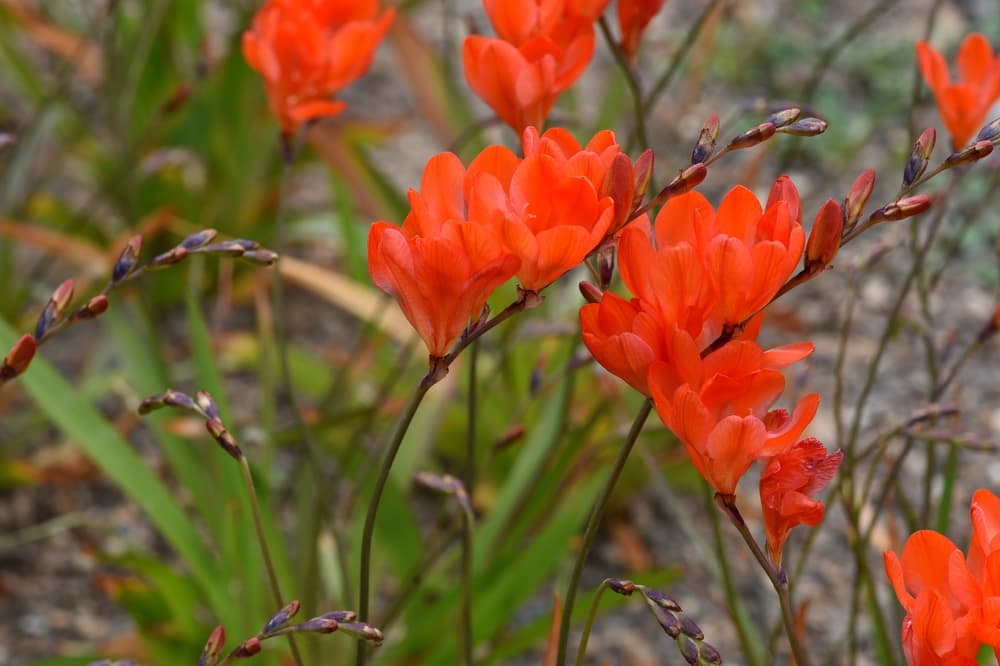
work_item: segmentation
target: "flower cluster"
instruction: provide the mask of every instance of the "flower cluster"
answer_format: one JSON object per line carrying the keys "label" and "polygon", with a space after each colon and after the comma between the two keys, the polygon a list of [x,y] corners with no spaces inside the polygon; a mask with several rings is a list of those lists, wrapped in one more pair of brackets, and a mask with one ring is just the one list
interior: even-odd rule
{"label": "flower cluster", "polygon": [[[618,244],[621,278],[634,298],[630,301],[606,291],[600,301],[583,306],[580,315],[584,342],[597,361],[654,401],[659,416],[683,443],[696,469],[721,496],[732,496],[741,477],[756,459],[766,464],[761,483],[761,498],[771,557],[778,565],[783,544],[792,526],[802,522],[814,524],[822,517],[823,505],[810,497],[830,480],[843,454],[830,455],[817,440],[798,440],[818,409],[818,395],[804,396],[792,412],[771,408],[783,392],[785,381],[780,369],[811,354],[812,343],[799,343],[765,351],[754,342],[761,323],[759,313],[795,271],[806,245],[797,190],[786,176],[776,181],[764,208],[748,189],[738,186],[727,194],[716,211],[703,195],[693,191],[669,200],[657,214],[651,234],[635,224],[622,231]],[[829,217],[831,204],[825,205],[821,217]],[[717,339],[726,343],[714,349]]]}
{"label": "flower cluster", "polygon": [[967,144],[985,122],[990,108],[1000,97],[1000,55],[995,55],[988,40],[982,34],[974,33],[964,39],[957,54],[958,80],[952,83],[945,58],[924,41],[917,42],[916,49],[919,66],[924,79],[934,94],[943,121],[951,136],[953,149],[958,150]]}
{"label": "flower cluster", "polygon": [[907,611],[902,626],[902,642],[907,661],[912,666],[934,666],[946,664],[975,664],[981,646],[988,645],[1000,656],[1000,499],[988,490],[980,489],[973,496],[970,508],[972,535],[966,557],[946,536],[931,530],[921,530],[909,536],[900,557],[891,551],[884,554],[885,569],[900,602]]}
{"label": "flower cluster", "polygon": [[489,105],[503,121],[519,133],[529,126],[542,127],[551,108],[559,95],[573,85],[589,64],[595,48],[594,22],[603,12],[610,0],[484,0],[484,7],[498,37],[493,38],[477,35],[468,36],[463,45],[463,61],[466,78],[473,91]]}
{"label": "flower cluster", "polygon": [[283,132],[290,133],[299,125],[314,119],[338,115],[346,104],[330,99],[335,93],[362,75],[371,65],[375,49],[387,31],[394,16],[393,8],[379,14],[378,0],[268,0],[255,16],[251,28],[243,34],[242,46],[245,59],[264,79],[271,111],[279,120]]}
{"label": "flower cluster", "polygon": [[[375,222],[369,233],[369,271],[375,284],[396,298],[404,313],[425,342],[432,357],[443,358],[469,324],[481,317],[487,297],[498,287],[516,274],[523,290],[536,293],[581,262],[603,240],[616,216],[615,199],[605,193],[606,183],[619,180],[614,174],[622,165],[620,149],[611,131],[600,132],[583,147],[566,131],[556,128],[541,135],[531,126],[523,134],[524,158],[499,144],[487,147],[466,167],[451,152],[434,156],[425,167],[420,191],[409,191],[411,211],[400,228],[386,221]],[[625,196],[631,206],[632,188],[625,188]],[[625,158],[629,176],[633,165]]]}

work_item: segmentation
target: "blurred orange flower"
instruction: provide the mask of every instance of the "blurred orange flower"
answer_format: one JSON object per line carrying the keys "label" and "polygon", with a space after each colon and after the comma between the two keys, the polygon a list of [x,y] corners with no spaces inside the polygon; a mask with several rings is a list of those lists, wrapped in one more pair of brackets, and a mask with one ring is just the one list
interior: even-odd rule
{"label": "blurred orange flower", "polygon": [[976,657],[982,645],[992,646],[995,654],[1000,654],[1000,542],[996,538],[1000,532],[1000,500],[991,492],[981,489],[974,494],[970,510],[973,532],[967,560],[947,537],[931,530],[914,532],[907,540],[900,557],[890,551],[884,553],[885,570],[900,603],[907,612],[902,625],[902,642],[907,661],[911,666],[924,666],[978,664]]}
{"label": "blurred orange flower", "polygon": [[487,1],[483,3],[499,38],[492,38],[476,35],[468,36],[463,45],[463,62],[466,78],[474,92],[490,106],[504,122],[520,133],[528,126],[541,127],[556,98],[573,84],[590,62],[595,46],[593,22],[600,13],[590,17],[599,5],[602,12],[608,1],[571,3],[564,0],[521,0],[517,2]]}
{"label": "blurred orange flower", "polygon": [[346,104],[330,99],[336,92],[362,75],[370,67],[376,47],[390,26],[395,10],[390,8],[380,14],[377,0],[268,0],[256,15],[250,29],[243,34],[242,49],[247,62],[264,78],[270,109],[279,120],[283,132],[290,133],[299,125],[317,118],[338,115]]}
{"label": "blurred orange flower", "polygon": [[368,262],[370,275],[377,286],[395,297],[408,320],[423,339],[432,357],[444,357],[469,323],[479,317],[489,295],[517,272],[519,260],[507,250],[490,227],[467,219],[464,192],[466,170],[454,154],[444,153],[431,158],[424,170],[420,191],[409,191],[411,210],[401,228],[386,222],[376,222],[371,226],[368,242]]}
{"label": "blurred orange flower", "polygon": [[953,150],[957,150],[965,146],[985,123],[990,109],[1000,96],[1000,57],[995,54],[988,40],[982,34],[974,33],[965,38],[959,48],[957,58],[958,80],[953,83],[944,57],[926,42],[920,40],[916,45],[918,62],[923,78],[935,96],[942,119],[951,136]]}
{"label": "blurred orange flower", "polygon": [[703,359],[701,384],[679,384],[673,367],[666,363],[653,362],[649,370],[649,387],[659,416],[684,445],[695,466],[708,483],[721,495],[733,495],[739,480],[756,459],[777,455],[791,447],[815,415],[819,402],[818,394],[811,394],[800,400],[793,413],[768,409],[783,393],[785,379],[778,369],[803,358],[812,351],[812,344],[805,343],[764,351],[755,343],[750,341],[732,341]]}
{"label": "blurred orange flower", "polygon": [[782,549],[792,528],[800,524],[815,526],[822,520],[824,512],[823,502],[811,497],[824,487],[833,477],[843,458],[843,453],[838,451],[830,456],[821,441],[814,438],[808,438],[798,442],[788,450],[780,453],[770,459],[760,478],[759,490],[767,540],[768,554],[775,565],[780,566]]}
{"label": "blurred orange flower", "polygon": [[522,260],[517,276],[524,289],[537,292],[580,263],[603,239],[613,219],[614,203],[610,197],[601,195],[590,178],[600,176],[601,155],[614,144],[605,145],[606,136],[602,133],[585,148],[572,155],[565,154],[555,140],[544,136],[524,159],[518,158],[506,148],[494,146],[486,150],[470,164],[467,186],[470,218],[491,224],[508,248]]}
{"label": "blurred orange flower", "polygon": [[634,61],[642,35],[646,27],[655,15],[659,13],[665,3],[665,0],[618,0],[617,7],[617,13],[621,36],[620,47],[630,61]]}

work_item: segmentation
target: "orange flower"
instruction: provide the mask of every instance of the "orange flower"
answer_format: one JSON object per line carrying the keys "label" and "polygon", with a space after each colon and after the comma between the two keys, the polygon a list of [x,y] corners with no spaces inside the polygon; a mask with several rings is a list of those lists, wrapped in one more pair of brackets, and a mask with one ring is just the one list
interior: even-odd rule
{"label": "orange flower", "polygon": [[767,539],[768,553],[773,563],[780,567],[782,548],[792,528],[799,524],[816,525],[823,519],[824,503],[811,497],[826,485],[834,475],[843,458],[843,453],[839,451],[829,456],[824,444],[814,438],[807,438],[797,443],[791,448],[771,458],[761,476],[759,490]]}
{"label": "orange flower", "polygon": [[982,645],[992,646],[1000,662],[1000,539],[1000,500],[991,492],[981,489],[974,494],[970,509],[973,533],[967,558],[963,558],[960,550],[946,537],[934,531],[923,530],[910,535],[899,558],[893,551],[884,553],[885,570],[899,601],[907,612],[902,625],[902,642],[910,666],[929,666],[977,663],[975,658]]}
{"label": "orange flower", "polygon": [[580,263],[603,239],[613,219],[614,207],[611,197],[600,197],[597,189],[586,174],[599,157],[586,149],[572,156],[559,155],[556,147],[542,148],[521,160],[505,147],[493,146],[485,151],[470,164],[467,185],[470,218],[484,221],[493,227],[506,245],[522,261],[517,276],[524,289],[537,292]]}
{"label": "orange flower", "polygon": [[474,92],[490,106],[502,120],[520,134],[528,126],[542,126],[548,113],[558,96],[575,82],[589,63],[595,47],[593,20],[572,13],[565,3],[558,0],[523,1],[517,2],[486,2],[486,8],[499,39],[475,35],[467,37],[463,45],[463,62],[466,78]]}
{"label": "orange flower", "polygon": [[279,120],[283,132],[289,133],[301,124],[317,118],[337,115],[346,104],[329,98],[364,73],[371,64],[376,47],[388,29],[394,15],[394,9],[388,9],[379,16],[377,0],[268,0],[255,16],[251,28],[243,34],[242,47],[247,62],[264,78],[271,110]]}
{"label": "orange flower", "polygon": [[642,394],[649,396],[648,373],[650,365],[655,361],[669,366],[669,375],[676,382],[700,384],[702,367],[698,349],[690,336],[676,326],[664,327],[657,318],[642,310],[637,299],[628,301],[610,292],[606,292],[600,303],[587,304],[580,309],[580,317],[583,341],[596,360],[611,373],[621,378]]}
{"label": "orange flower", "polygon": [[621,36],[620,47],[630,61],[634,61],[643,32],[652,19],[663,7],[665,0],[618,0],[617,7],[617,13]]}
{"label": "orange flower", "polygon": [[370,229],[368,245],[369,271],[374,284],[395,297],[406,317],[423,339],[432,357],[445,356],[471,320],[479,316],[489,295],[516,272],[519,262],[504,246],[489,227],[466,219],[464,194],[465,169],[455,154],[443,153],[432,158],[425,167],[420,192],[409,191],[411,210],[401,228],[386,222],[376,222]]}
{"label": "orange flower", "polygon": [[1000,97],[1000,56],[995,55],[989,42],[982,34],[974,33],[965,38],[959,49],[957,57],[958,81],[952,83],[945,58],[926,42],[920,41],[915,45],[920,69],[925,81],[934,94],[943,121],[951,136],[953,149],[957,150],[966,145],[987,120],[986,116],[994,102]]}
{"label": "orange flower", "polygon": [[658,413],[663,421],[683,443],[695,466],[708,483],[723,495],[733,495],[738,481],[756,459],[773,456],[790,448],[817,412],[819,400],[815,393],[804,397],[791,414],[784,410],[768,410],[784,390],[785,379],[777,369],[797,361],[812,352],[812,344],[805,343],[764,351],[755,343],[750,341],[732,341],[703,360],[701,385],[680,384],[670,365],[662,362],[652,362],[648,377],[649,387]]}

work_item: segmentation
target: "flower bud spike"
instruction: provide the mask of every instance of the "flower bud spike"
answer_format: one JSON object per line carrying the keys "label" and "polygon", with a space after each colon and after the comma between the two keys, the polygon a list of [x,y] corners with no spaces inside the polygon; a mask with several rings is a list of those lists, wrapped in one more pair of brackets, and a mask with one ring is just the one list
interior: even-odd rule
{"label": "flower bud spike", "polygon": [[714,151],[718,137],[720,126],[719,115],[713,114],[706,122],[701,131],[697,142],[692,152],[691,159],[691,164],[703,163],[711,156]]}
{"label": "flower bud spike", "polygon": [[929,128],[924,130],[916,142],[913,148],[904,168],[903,179],[903,188],[908,187],[912,184],[925,172],[936,142],[936,130]]}
{"label": "flower bud spike", "polygon": [[27,369],[37,350],[37,344],[35,338],[29,334],[25,334],[16,342],[0,364],[0,383],[5,382],[21,374]]}
{"label": "flower bud spike", "polygon": [[828,123],[820,118],[809,117],[800,119],[786,126],[777,128],[776,132],[793,136],[806,137],[816,136],[824,133],[828,127]]}
{"label": "flower bud spike", "polygon": [[143,237],[137,234],[131,237],[117,259],[113,269],[111,283],[117,284],[127,277],[135,269],[137,262],[137,258],[141,251],[143,243]]}

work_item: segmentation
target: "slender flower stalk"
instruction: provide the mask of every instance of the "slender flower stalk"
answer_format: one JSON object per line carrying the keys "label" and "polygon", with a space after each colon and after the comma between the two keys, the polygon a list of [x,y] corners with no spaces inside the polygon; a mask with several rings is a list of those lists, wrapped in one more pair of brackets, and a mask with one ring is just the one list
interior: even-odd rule
{"label": "slender flower stalk", "polygon": [[653,407],[652,402],[648,397],[642,404],[625,439],[600,495],[595,502],[586,526],[579,551],[576,558],[567,589],[560,624],[556,666],[565,666],[567,658],[567,649],[570,626],[576,594],[584,564],[597,532],[611,496],[632,450]]}

